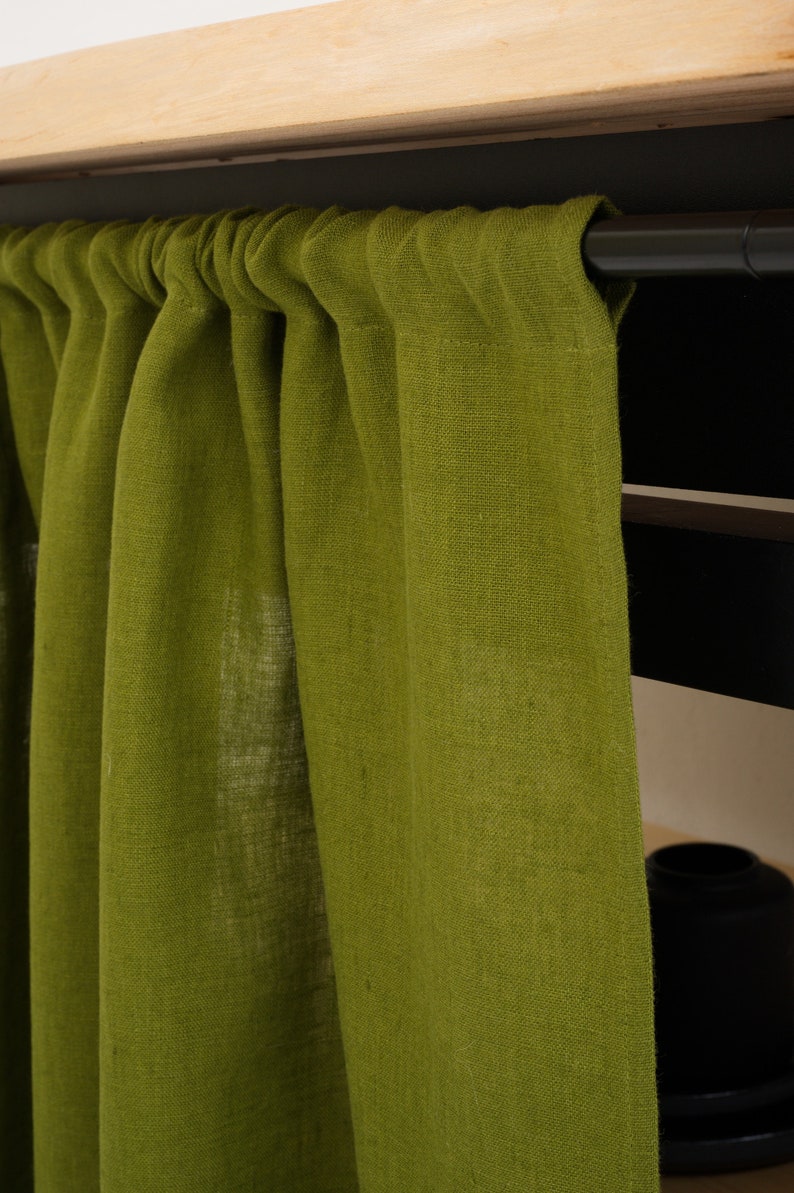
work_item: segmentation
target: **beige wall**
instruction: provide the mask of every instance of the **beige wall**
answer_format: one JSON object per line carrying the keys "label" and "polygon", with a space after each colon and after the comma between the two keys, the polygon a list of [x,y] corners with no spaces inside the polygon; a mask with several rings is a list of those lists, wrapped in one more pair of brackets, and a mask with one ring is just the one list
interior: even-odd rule
{"label": "beige wall", "polygon": [[[642,812],[646,820],[706,839],[742,845],[772,859],[794,866],[794,711],[634,677],[633,684]],[[794,512],[793,500],[625,485],[625,491],[750,506]]]}
{"label": "beige wall", "polygon": [[644,818],[706,839],[743,845],[771,859],[794,865],[794,711],[638,678],[633,681],[642,810]]}

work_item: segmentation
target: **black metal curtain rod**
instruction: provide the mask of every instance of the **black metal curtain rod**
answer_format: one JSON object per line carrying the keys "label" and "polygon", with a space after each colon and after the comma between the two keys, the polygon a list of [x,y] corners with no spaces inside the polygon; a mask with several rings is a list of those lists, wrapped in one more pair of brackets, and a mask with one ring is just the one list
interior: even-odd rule
{"label": "black metal curtain rod", "polygon": [[592,223],[583,239],[583,256],[588,265],[599,275],[634,278],[661,276],[703,276],[742,275],[756,278],[794,276],[794,209],[695,214],[621,216]]}

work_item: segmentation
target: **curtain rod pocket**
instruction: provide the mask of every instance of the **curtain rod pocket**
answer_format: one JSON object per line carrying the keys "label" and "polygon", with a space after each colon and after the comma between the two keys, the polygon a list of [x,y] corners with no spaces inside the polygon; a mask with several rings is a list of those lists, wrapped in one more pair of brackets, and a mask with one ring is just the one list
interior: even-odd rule
{"label": "curtain rod pocket", "polygon": [[794,275],[794,209],[686,214],[621,216],[593,222],[583,237],[583,258],[598,275],[636,278],[660,276],[711,276],[742,275],[757,278]]}

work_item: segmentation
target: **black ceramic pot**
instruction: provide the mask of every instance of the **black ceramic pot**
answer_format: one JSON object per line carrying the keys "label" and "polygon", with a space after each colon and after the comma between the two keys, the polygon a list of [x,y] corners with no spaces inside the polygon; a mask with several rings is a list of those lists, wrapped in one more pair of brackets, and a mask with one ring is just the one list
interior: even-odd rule
{"label": "black ceramic pot", "polygon": [[754,853],[736,846],[713,843],[685,843],[658,849],[646,859],[654,954],[657,1056],[663,1170],[668,1171],[714,1171],[753,1166],[794,1157],[794,886],[784,873],[760,861]]}

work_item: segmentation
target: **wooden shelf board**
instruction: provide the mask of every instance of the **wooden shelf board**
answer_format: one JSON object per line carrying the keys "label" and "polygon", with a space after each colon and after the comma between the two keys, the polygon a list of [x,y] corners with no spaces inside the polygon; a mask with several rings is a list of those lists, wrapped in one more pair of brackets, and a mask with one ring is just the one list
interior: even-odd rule
{"label": "wooden shelf board", "polygon": [[[691,835],[668,827],[645,821],[643,825],[643,835],[646,853],[650,852],[665,845],[698,839]],[[777,867],[790,876],[794,881],[794,866],[783,863],[774,859],[764,858],[764,860]],[[730,841],[726,839],[723,843],[741,845],[741,842]]]}
{"label": "wooden shelf board", "polygon": [[695,501],[677,498],[624,492],[622,500],[622,520],[628,522],[709,532],[724,535],[743,537],[764,541],[794,543],[794,510],[773,509],[722,502]]}
{"label": "wooden shelf board", "polygon": [[608,132],[768,119],[794,115],[794,14],[787,0],[719,0],[703,6],[684,0],[574,0],[381,0],[339,0],[333,3],[92,48],[0,69],[3,120],[0,138],[0,178],[36,177],[234,158],[332,153],[488,139]]}
{"label": "wooden shelf board", "polygon": [[661,1193],[790,1193],[794,1187],[794,1163],[743,1172],[703,1176],[668,1176],[662,1178]]}

